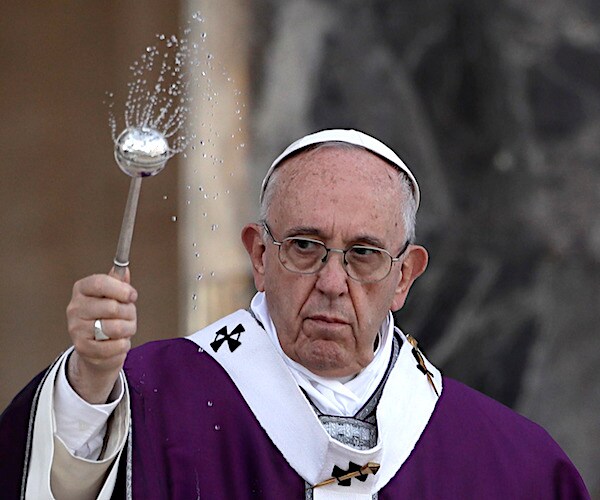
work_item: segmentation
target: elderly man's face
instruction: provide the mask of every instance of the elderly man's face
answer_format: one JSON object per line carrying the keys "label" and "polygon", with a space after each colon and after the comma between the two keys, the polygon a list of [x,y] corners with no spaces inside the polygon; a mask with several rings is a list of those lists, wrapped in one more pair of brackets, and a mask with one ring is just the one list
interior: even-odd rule
{"label": "elderly man's face", "polygon": [[[283,351],[292,359],[321,376],[338,377],[356,374],[372,360],[376,335],[389,310],[397,310],[402,306],[411,284],[426,266],[427,254],[422,247],[410,245],[403,261],[393,265],[391,272],[384,280],[374,283],[360,283],[348,277],[344,269],[341,254],[331,253],[326,265],[314,275],[297,274],[285,269],[278,259],[278,247],[269,240],[263,240],[260,226],[250,225],[243,229],[242,238],[252,260],[255,283],[258,290],[265,290],[267,302]],[[327,247],[345,249],[354,244],[365,244],[386,249],[396,257],[406,240],[402,218],[398,172],[383,160],[367,151],[327,147],[302,153],[284,162],[280,167],[278,183],[267,216],[267,221],[274,237],[279,241],[292,236],[301,236],[321,240]]]}

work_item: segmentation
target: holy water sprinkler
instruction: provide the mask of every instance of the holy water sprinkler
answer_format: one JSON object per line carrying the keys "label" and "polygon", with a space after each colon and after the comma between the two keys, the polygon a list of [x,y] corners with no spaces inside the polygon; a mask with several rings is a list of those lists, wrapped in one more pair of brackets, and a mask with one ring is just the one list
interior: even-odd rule
{"label": "holy water sprinkler", "polygon": [[[134,78],[128,85],[129,90],[125,104],[124,129],[117,137],[117,119],[111,110],[110,117],[115,159],[120,169],[132,178],[114,262],[116,275],[122,280],[129,264],[129,256],[142,178],[156,175],[164,168],[168,160],[185,149],[194,136],[186,133],[186,123],[192,98],[188,90],[189,85],[195,83],[194,74],[190,69],[200,66],[200,45],[189,41],[187,37],[192,31],[190,26],[182,37],[157,35],[158,43],[147,47],[141,58],[130,67]],[[195,23],[203,22],[202,18],[197,14],[191,17]]]}
{"label": "holy water sprinkler", "polygon": [[[188,88],[198,83],[196,74],[207,75],[211,67],[210,63],[211,57],[199,58],[206,33],[200,37],[201,43],[192,42],[187,38],[192,32],[192,24],[203,23],[203,18],[196,12],[182,37],[157,35],[158,41],[156,45],[148,46],[142,56],[130,68],[134,79],[129,84],[125,108],[123,129],[117,126],[117,119],[112,111],[113,103],[111,94],[109,123],[111,127],[115,159],[121,170],[131,177],[130,186],[114,261],[114,272],[119,279],[123,280],[127,269],[142,178],[160,173],[170,158],[185,150],[195,135],[187,133],[187,119],[192,101]],[[98,319],[95,324],[95,339],[107,340]],[[122,130],[118,137],[117,130]]]}
{"label": "holy water sprinkler", "polygon": [[147,127],[133,128],[126,128],[115,141],[114,150],[115,160],[122,171],[132,177],[114,262],[115,273],[122,280],[129,264],[129,256],[142,178],[157,175],[165,166],[167,161],[173,154],[165,137],[160,131]]}

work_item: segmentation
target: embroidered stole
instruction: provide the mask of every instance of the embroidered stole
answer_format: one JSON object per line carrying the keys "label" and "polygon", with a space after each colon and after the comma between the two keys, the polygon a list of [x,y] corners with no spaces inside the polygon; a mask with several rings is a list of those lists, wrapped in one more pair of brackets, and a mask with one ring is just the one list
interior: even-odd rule
{"label": "embroidered stole", "polygon": [[[369,402],[358,413],[367,418],[352,431],[336,417],[317,415],[297,384],[265,332],[248,311],[240,310],[188,337],[221,365],[232,379],[262,427],[289,463],[309,485],[315,485],[335,475],[335,471],[350,471],[356,465],[362,466],[370,462],[380,464],[378,474],[349,479],[350,488],[337,481],[311,490],[315,500],[330,498],[360,498],[371,499],[398,471],[411,452],[428,422],[438,398],[425,376],[416,367],[410,344],[399,330],[395,332],[403,343],[395,342],[395,363],[390,363],[385,379]],[[437,391],[441,393],[442,387],[441,373],[428,362],[424,360]]]}

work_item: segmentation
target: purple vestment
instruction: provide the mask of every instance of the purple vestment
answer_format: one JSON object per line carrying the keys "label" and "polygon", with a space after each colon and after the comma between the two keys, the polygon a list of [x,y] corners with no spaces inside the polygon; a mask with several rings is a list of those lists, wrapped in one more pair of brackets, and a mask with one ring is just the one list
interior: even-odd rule
{"label": "purple vestment", "polygon": [[[231,379],[218,363],[187,339],[174,339],[150,343],[130,351],[125,368],[130,389],[133,421],[132,475],[133,499],[304,499],[305,482],[290,466],[259,424]],[[498,403],[455,381],[445,378],[442,395],[426,428],[410,456],[395,476],[379,493],[379,499],[413,498],[418,499],[556,499],[590,498],[581,478],[568,458],[543,429]],[[2,416],[0,423],[0,497],[18,499],[26,447],[29,410],[39,378],[19,395]],[[115,498],[123,496],[127,458],[125,453]]]}

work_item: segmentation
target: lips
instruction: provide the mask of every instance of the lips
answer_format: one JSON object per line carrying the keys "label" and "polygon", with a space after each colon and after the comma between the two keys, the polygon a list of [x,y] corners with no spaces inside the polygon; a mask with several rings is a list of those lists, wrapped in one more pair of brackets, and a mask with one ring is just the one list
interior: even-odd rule
{"label": "lips", "polygon": [[344,319],[339,317],[326,315],[312,315],[306,318],[306,319],[315,326],[320,329],[324,329],[328,330],[335,329],[348,326],[350,324]]}
{"label": "lips", "polygon": [[307,319],[329,323],[336,323],[347,324],[347,323],[344,319],[331,316],[321,315],[312,315],[307,318]]}

